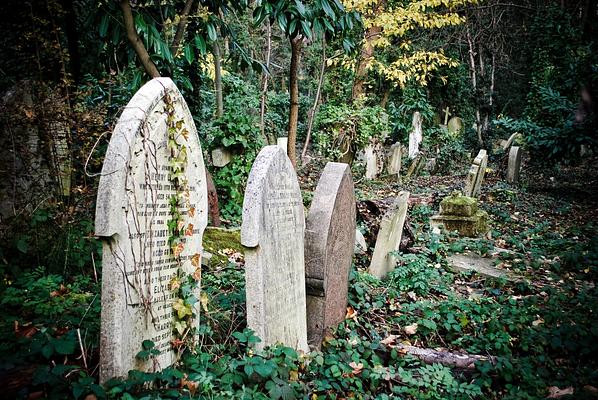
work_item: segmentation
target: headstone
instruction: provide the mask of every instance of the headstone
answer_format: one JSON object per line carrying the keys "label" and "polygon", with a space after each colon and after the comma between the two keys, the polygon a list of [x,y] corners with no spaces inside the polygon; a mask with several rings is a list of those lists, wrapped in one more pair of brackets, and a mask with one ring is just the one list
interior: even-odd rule
{"label": "headstone", "polygon": [[284,150],[285,154],[287,154],[288,144],[288,137],[278,137],[277,140],[277,146],[278,146]]}
{"label": "headstone", "polygon": [[390,157],[388,158],[387,171],[389,175],[393,175],[400,176],[401,162],[401,146],[399,143],[395,143],[391,146],[390,153]]}
{"label": "headstone", "polygon": [[464,191],[464,195],[467,196],[476,198],[479,196],[487,165],[487,161],[488,159],[486,150],[481,149],[478,154],[474,160],[472,165],[467,175],[466,180]]}
{"label": "headstone", "polygon": [[368,248],[367,243],[364,236],[359,229],[356,229],[355,233],[355,237],[354,254],[365,254]]}
{"label": "headstone", "polygon": [[[187,274],[199,281],[201,275],[202,234],[207,222],[207,200],[206,177],[201,148],[191,114],[180,92],[169,78],[156,78],[144,85],[127,104],[115,128],[108,147],[99,184],[96,210],[95,231],[103,243],[102,299],[100,350],[100,380],[104,382],[113,377],[125,377],[131,368],[148,371],[168,367],[176,361],[176,354],[170,343],[179,337],[174,334],[174,302],[178,292],[169,288],[174,278],[187,279]],[[144,340],[152,340],[159,353],[155,358],[144,361],[135,358]],[[179,199],[175,210],[181,217],[177,220],[171,213],[172,197]],[[169,227],[174,220],[181,235],[170,236]],[[194,308],[195,316],[199,317],[199,303]],[[199,298],[199,282],[194,294]],[[190,320],[192,326],[199,321]]]}
{"label": "headstone", "polygon": [[212,156],[212,162],[215,167],[224,167],[232,161],[233,157],[232,153],[225,148],[221,147],[213,149],[211,154]]}
{"label": "headstone", "polygon": [[251,170],[246,187],[243,208],[241,235],[241,243],[245,248],[245,264],[247,311],[247,324],[262,341],[256,345],[257,350],[278,343],[307,352],[306,299],[304,252],[304,234],[305,224],[303,203],[296,174],[290,161],[283,150],[278,146],[265,146],[256,158]]}
{"label": "headstone", "polygon": [[426,162],[425,169],[427,171],[431,174],[433,174],[436,169],[437,160],[434,156],[433,158],[429,158]]}
{"label": "headstone", "polygon": [[324,169],[317,186],[306,221],[305,242],[305,254],[307,297],[307,316],[308,342],[310,346],[319,349],[323,338],[328,328],[335,326],[345,319],[348,293],[348,281],[355,241],[356,219],[354,187],[349,164],[329,162]]}
{"label": "headstone", "polygon": [[430,217],[430,225],[434,233],[441,233],[441,226],[448,231],[456,231],[462,236],[475,237],[479,235],[484,234],[488,231],[488,214],[484,211],[478,209],[477,201],[474,197],[463,196],[456,192],[442,200],[440,204],[440,214]]}
{"label": "headstone", "polygon": [[376,178],[378,174],[378,168],[377,157],[375,153],[373,144],[368,144],[364,150],[364,155],[366,167],[365,175],[366,179],[372,180]]}
{"label": "headstone", "polygon": [[381,278],[394,269],[396,264],[396,258],[388,253],[399,250],[403,228],[405,222],[408,206],[409,192],[401,190],[394,203],[383,217],[381,221],[374,250],[369,268],[369,273],[377,277]]}
{"label": "headstone", "polygon": [[417,110],[413,115],[412,126],[412,130],[409,135],[409,159],[415,158],[419,152],[419,146],[423,139],[422,126],[422,121],[420,113]]}
{"label": "headstone", "polygon": [[447,129],[450,134],[454,136],[456,136],[460,135],[463,131],[464,124],[463,123],[462,119],[458,117],[452,117],[448,122]]}
{"label": "headstone", "polygon": [[509,137],[510,138],[502,143],[501,143],[503,147],[503,150],[505,150],[511,146],[518,138],[523,136],[523,135],[517,132],[515,132]]}
{"label": "headstone", "polygon": [[511,146],[509,153],[507,175],[507,182],[511,184],[517,184],[519,181],[520,168],[521,166],[522,150],[517,146]]}

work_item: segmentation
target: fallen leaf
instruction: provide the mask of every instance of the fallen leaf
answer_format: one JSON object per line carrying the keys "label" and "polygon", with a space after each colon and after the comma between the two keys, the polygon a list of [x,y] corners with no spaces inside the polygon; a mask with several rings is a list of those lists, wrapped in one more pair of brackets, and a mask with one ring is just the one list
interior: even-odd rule
{"label": "fallen leaf", "polygon": [[357,312],[358,311],[354,310],[351,306],[348,306],[347,309],[346,315],[346,319],[351,319],[356,320]]}
{"label": "fallen leaf", "polygon": [[545,321],[541,318],[538,319],[532,322],[532,325],[535,327],[540,325],[544,323]]}
{"label": "fallen leaf", "polygon": [[352,368],[352,374],[354,375],[358,375],[362,372],[363,368],[363,364],[362,363],[358,363],[352,362],[348,365]]}
{"label": "fallen leaf", "polygon": [[193,234],[193,224],[190,223],[187,227],[185,231],[185,236],[192,236]]}
{"label": "fallen leaf", "polygon": [[414,301],[417,301],[417,296],[415,292],[411,291],[407,293],[407,297]]}
{"label": "fallen leaf", "polygon": [[298,381],[298,371],[294,370],[291,370],[289,373],[289,380],[292,381]]}
{"label": "fallen leaf", "polygon": [[397,336],[395,335],[389,335],[387,338],[383,339],[380,343],[385,345],[390,346],[394,344],[397,338]]}
{"label": "fallen leaf", "polygon": [[404,327],[403,329],[406,334],[409,335],[413,335],[417,332],[418,326],[418,325],[419,324],[415,323]]}
{"label": "fallen leaf", "polygon": [[191,259],[191,264],[195,267],[199,267],[201,262],[201,254],[199,253],[197,253],[193,255]]}

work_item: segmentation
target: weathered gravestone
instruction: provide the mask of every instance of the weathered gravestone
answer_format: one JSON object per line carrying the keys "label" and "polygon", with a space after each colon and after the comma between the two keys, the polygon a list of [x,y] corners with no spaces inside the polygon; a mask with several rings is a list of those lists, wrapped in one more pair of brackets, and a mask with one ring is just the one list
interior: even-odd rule
{"label": "weathered gravestone", "polygon": [[278,146],[283,149],[283,150],[287,155],[288,143],[288,137],[278,137],[277,140],[277,146]]}
{"label": "weathered gravestone", "polygon": [[365,174],[366,179],[372,180],[376,178],[378,174],[378,167],[377,156],[375,152],[374,145],[370,143],[365,147],[364,151],[365,165],[366,169]]}
{"label": "weathered gravestone", "polygon": [[507,182],[511,184],[517,184],[519,181],[519,177],[521,165],[522,151],[519,146],[511,146],[509,153],[507,173]]}
{"label": "weathered gravestone", "polygon": [[484,234],[488,231],[488,215],[485,211],[478,209],[478,204],[476,198],[464,196],[457,192],[446,197],[441,201],[439,214],[435,215],[430,218],[430,225],[433,232],[440,233],[442,227],[449,231],[457,231],[459,235],[473,237]]}
{"label": "weathered gravestone", "polygon": [[319,348],[327,329],[338,324],[344,320],[346,313],[348,286],[348,280],[355,243],[356,218],[354,188],[349,164],[329,162],[324,169],[317,186],[306,221],[305,242],[306,283],[307,287],[307,315],[308,343],[315,348]]}
{"label": "weathered gravestone", "polygon": [[481,187],[485,174],[488,159],[486,151],[487,150],[481,149],[478,154],[474,160],[466,178],[466,181],[464,191],[465,196],[477,198],[479,196]]}
{"label": "weathered gravestone", "polygon": [[400,143],[394,143],[390,149],[390,156],[388,157],[387,172],[390,175],[395,175],[398,177],[400,176],[401,162],[402,151]]}
{"label": "weathered gravestone", "polygon": [[409,135],[409,151],[408,153],[409,159],[413,159],[418,155],[419,151],[419,146],[423,140],[422,121],[421,115],[417,110],[413,115],[412,126],[412,130]]}
{"label": "weathered gravestone", "polygon": [[463,121],[461,118],[457,117],[453,117],[448,121],[447,128],[448,132],[453,136],[458,136],[462,134],[463,132],[464,126]]}
{"label": "weathered gravestone", "polygon": [[369,272],[376,277],[381,278],[394,269],[396,264],[395,257],[388,253],[399,250],[403,228],[405,222],[408,206],[409,192],[401,190],[394,203],[383,217],[381,221],[371,262]]}
{"label": "weathered gravestone", "polygon": [[307,352],[306,303],[304,252],[304,235],[305,223],[302,199],[296,174],[285,152],[279,146],[266,146],[260,152],[253,165],[248,179],[243,206],[241,237],[241,243],[245,248],[245,262],[247,317],[247,324],[262,341],[255,346],[259,349],[278,343]]}
{"label": "weathered gravestone", "polygon": [[[175,326],[173,305],[178,294],[168,283],[191,276],[199,281],[201,272],[202,233],[207,223],[207,204],[206,177],[201,148],[192,117],[182,96],[172,81],[167,78],[156,78],[144,85],[126,106],[115,128],[107,150],[98,189],[95,226],[95,232],[103,241],[102,302],[100,349],[100,381],[125,376],[130,369],[153,370],[170,366],[176,359],[175,351],[171,347],[171,342],[187,332],[179,332],[180,336],[173,334]],[[153,341],[159,353],[155,358],[145,361],[135,359],[145,339]],[[173,234],[168,227],[174,223],[178,232]],[[187,320],[189,328],[199,320]],[[194,293],[199,298],[199,282]],[[200,312],[197,305],[194,309],[197,318]]]}
{"label": "weathered gravestone", "polygon": [[223,167],[230,163],[233,159],[233,155],[228,149],[221,147],[213,149],[211,154],[212,158],[212,162],[215,167]]}

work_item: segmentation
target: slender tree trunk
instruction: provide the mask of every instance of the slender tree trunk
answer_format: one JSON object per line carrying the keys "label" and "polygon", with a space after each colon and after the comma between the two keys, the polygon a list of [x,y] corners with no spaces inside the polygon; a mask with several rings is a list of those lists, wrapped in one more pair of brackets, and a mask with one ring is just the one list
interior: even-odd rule
{"label": "slender tree trunk", "polygon": [[291,58],[289,76],[290,104],[289,115],[289,122],[287,136],[288,137],[287,152],[289,158],[293,166],[296,167],[296,147],[297,131],[299,107],[298,71],[302,47],[302,36],[298,36],[290,39],[291,45]]}
{"label": "slender tree trunk", "polygon": [[367,79],[367,69],[374,54],[373,41],[382,33],[382,28],[377,26],[373,26],[368,28],[365,34],[365,41],[361,51],[356,71],[352,89],[352,101],[354,101],[365,94],[365,83]]}
{"label": "slender tree trunk", "polygon": [[326,62],[327,62],[326,51],[326,42],[325,37],[322,41],[322,60],[319,79],[315,97],[313,105],[309,112],[308,119],[308,126],[307,130],[305,143],[303,149],[301,157],[302,159],[302,163],[305,162],[305,159],[311,136],[315,114],[317,110],[320,99],[321,91],[325,74]]}
{"label": "slender tree trunk", "polygon": [[[474,52],[474,48],[472,39],[468,26],[466,32],[468,44],[469,62],[470,71],[473,90],[477,101],[477,78],[475,58]],[[476,128],[478,139],[479,145],[483,146],[482,130],[482,126],[480,110],[479,105],[476,105]]]}
{"label": "slender tree trunk", "polygon": [[188,20],[188,16],[192,7],[194,0],[187,0],[185,4],[178,23],[176,32],[173,41],[171,48],[171,53],[173,57],[175,57],[179,49],[181,42],[183,38],[185,29],[187,25]]}
{"label": "slender tree trunk", "polygon": [[215,86],[216,108],[216,117],[222,117],[223,113],[223,98],[222,85],[221,62],[221,58],[220,49],[218,41],[214,41],[213,46],[214,67],[215,71],[215,80],[214,84]]}
{"label": "slender tree trunk", "polygon": [[271,25],[269,21],[266,21],[265,27],[266,29],[266,37],[265,60],[265,64],[268,70],[268,71],[263,73],[262,82],[262,88],[260,110],[260,132],[262,137],[265,141],[265,143],[268,143],[268,139],[265,133],[265,119],[266,105],[267,95],[269,76],[271,53]]}
{"label": "slender tree trunk", "polygon": [[153,78],[160,77],[160,74],[150,57],[142,41],[139,37],[136,30],[129,0],[121,0],[120,5],[123,15],[124,24],[128,39],[147,73]]}

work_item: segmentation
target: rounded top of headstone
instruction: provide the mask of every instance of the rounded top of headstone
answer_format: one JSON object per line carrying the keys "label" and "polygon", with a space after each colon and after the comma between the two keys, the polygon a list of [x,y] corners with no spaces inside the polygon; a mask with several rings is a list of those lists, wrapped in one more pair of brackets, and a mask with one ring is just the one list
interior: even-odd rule
{"label": "rounded top of headstone", "polygon": [[263,213],[266,206],[264,203],[264,193],[269,189],[267,186],[270,178],[274,175],[278,178],[284,180],[300,199],[301,197],[297,176],[289,158],[281,147],[276,145],[270,145],[264,147],[257,156],[254,162],[248,178],[243,205],[241,235],[241,245],[248,247],[254,247],[258,245],[262,233],[261,222],[263,218]]}

